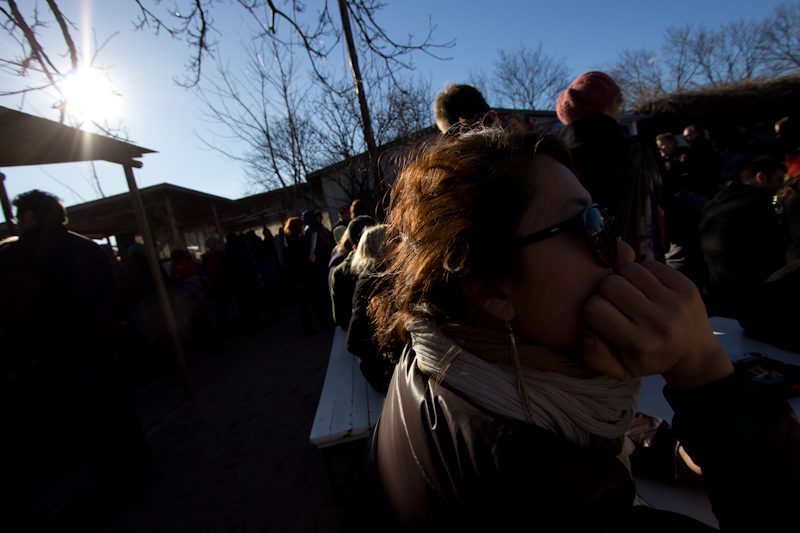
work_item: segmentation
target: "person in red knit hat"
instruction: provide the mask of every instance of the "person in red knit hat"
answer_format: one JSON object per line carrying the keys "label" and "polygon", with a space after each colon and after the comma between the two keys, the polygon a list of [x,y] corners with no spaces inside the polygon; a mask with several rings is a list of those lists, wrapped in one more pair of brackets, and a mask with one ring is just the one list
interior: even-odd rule
{"label": "person in red knit hat", "polygon": [[598,71],[593,71],[584,74],[577,78],[559,97],[556,110],[560,121],[565,124],[569,124],[575,120],[593,114],[604,114],[610,116],[619,122],[620,118],[620,108],[622,101],[621,90],[614,80],[606,74]]}
{"label": "person in red knit hat", "polygon": [[621,90],[613,78],[603,72],[592,71],[581,75],[559,96],[556,110],[560,121],[566,125],[561,135],[572,151],[576,172],[582,184],[590,193],[595,201],[604,205],[614,215],[620,236],[635,250],[637,261],[652,260],[665,261],[664,218],[662,196],[662,181],[655,156],[647,148],[621,133],[619,127],[622,99]]}

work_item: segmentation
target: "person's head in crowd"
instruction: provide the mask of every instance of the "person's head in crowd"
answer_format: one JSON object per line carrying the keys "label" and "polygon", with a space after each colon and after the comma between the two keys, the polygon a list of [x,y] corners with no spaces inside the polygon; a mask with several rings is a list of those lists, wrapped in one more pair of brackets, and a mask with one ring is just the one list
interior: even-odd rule
{"label": "person's head in crowd", "polygon": [[382,260],[384,256],[384,239],[386,232],[386,224],[379,224],[365,229],[360,239],[350,267],[351,274],[355,276],[374,271]]}
{"label": "person's head in crowd", "polygon": [[[497,127],[440,139],[405,167],[393,187],[386,242],[393,246],[382,292],[372,303],[373,313],[387,342],[394,332],[405,340],[405,325],[419,317],[439,323],[477,324],[504,331],[507,320],[530,342],[559,349],[578,350],[583,323],[583,306],[602,280],[612,272],[608,265],[617,259],[617,241],[610,219],[597,207],[583,209],[592,201],[573,173],[571,155],[561,141],[547,136],[540,141],[537,134],[512,134]],[[564,238],[545,238],[529,246],[522,239],[568,219],[583,220],[585,214],[595,227],[594,244],[588,245],[578,232]],[[630,262],[634,254],[626,244],[620,244],[619,256]]]}
{"label": "person's head in crowd", "polygon": [[742,183],[760,188],[773,194],[776,193],[783,183],[786,172],[786,168],[784,164],[769,157],[764,156],[755,158],[755,159],[743,167],[738,177]]}
{"label": "person's head in crowd", "polygon": [[213,250],[219,253],[223,252],[224,246],[222,242],[219,238],[215,236],[211,236],[206,239],[205,244],[207,250]]}
{"label": "person's head in crowd", "polygon": [[348,252],[355,249],[358,245],[361,238],[362,234],[366,228],[376,225],[376,221],[373,217],[366,215],[356,216],[348,225],[347,233],[352,244],[351,248],[347,249]]}
{"label": "person's head in crowd", "polygon": [[313,228],[317,227],[322,225],[322,213],[317,209],[306,209],[302,214],[302,218],[306,225]]}
{"label": "person's head in crowd", "polygon": [[360,199],[355,199],[352,203],[350,207],[351,213],[351,219],[354,219],[360,216],[372,216],[372,214],[368,204],[364,201]]}
{"label": "person's head in crowd", "polygon": [[340,209],[338,213],[339,218],[346,222],[350,222],[351,218],[350,204],[344,204]]}
{"label": "person's head in crowd", "polygon": [[800,154],[800,121],[791,117],[784,117],[776,122],[774,126],[779,148],[784,155],[795,155]]}
{"label": "person's head in crowd", "polygon": [[347,224],[341,224],[334,227],[333,232],[334,242],[338,245],[346,231]]}
{"label": "person's head in crowd", "polygon": [[703,133],[701,128],[695,124],[690,124],[684,129],[683,136],[687,143],[690,145]]}
{"label": "person's head in crowd", "polygon": [[721,176],[725,182],[739,180],[742,169],[754,160],[756,156],[749,154],[739,154],[730,159],[724,166],[721,172]]}
{"label": "person's head in crowd", "polygon": [[133,256],[137,256],[146,257],[146,251],[144,245],[141,243],[135,242],[129,246],[126,251],[126,255],[129,259]]}
{"label": "person's head in crowd", "polygon": [[349,252],[354,250],[356,243],[354,243],[351,237],[347,227],[345,227],[344,231],[341,235],[333,251],[334,256],[336,254],[347,255]]}
{"label": "person's head in crowd", "polygon": [[571,123],[575,120],[594,114],[603,114],[611,117],[620,122],[622,98],[621,90],[615,81],[607,74],[597,71],[592,71],[581,75],[559,96],[556,109],[559,120],[566,125]]}
{"label": "person's head in crowd", "polygon": [[460,123],[461,119],[472,121],[478,115],[489,112],[490,108],[480,91],[471,85],[457,84],[450,84],[446,86],[445,90],[438,95],[434,105],[434,112],[437,125],[441,132],[445,133],[454,125]]}
{"label": "person's head in crowd", "polygon": [[345,204],[339,209],[338,216],[339,220],[333,229],[334,241],[338,244],[346,230],[347,224],[351,219],[350,204]]}
{"label": "person's head in crowd", "polygon": [[289,238],[299,238],[303,236],[304,228],[305,224],[303,218],[299,217],[290,217],[286,222],[284,228],[284,234]]}
{"label": "person's head in crowd", "polygon": [[663,133],[656,136],[656,143],[659,149],[659,151],[662,157],[669,157],[675,149],[676,144],[676,140],[675,136],[671,133]]}
{"label": "person's head in crowd", "polygon": [[12,202],[13,206],[16,207],[17,225],[22,233],[26,229],[36,225],[47,227],[63,225],[67,223],[66,211],[62,202],[59,198],[50,193],[35,189],[19,195]]}
{"label": "person's head in crowd", "polygon": [[257,235],[254,230],[250,230],[244,235],[244,239],[245,243],[248,248],[252,248],[254,249],[259,247],[263,243],[263,239]]}

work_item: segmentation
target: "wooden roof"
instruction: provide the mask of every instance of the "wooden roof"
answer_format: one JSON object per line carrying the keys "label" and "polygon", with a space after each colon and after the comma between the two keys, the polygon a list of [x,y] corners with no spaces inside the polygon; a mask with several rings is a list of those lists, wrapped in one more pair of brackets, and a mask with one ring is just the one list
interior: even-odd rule
{"label": "wooden roof", "polygon": [[155,151],[128,143],[88,132],[49,120],[0,106],[0,168],[5,167],[99,160],[140,168],[142,164],[134,159]]}
{"label": "wooden roof", "polygon": [[[139,191],[152,228],[169,227],[169,216],[165,202],[170,201],[174,218],[180,225],[204,224],[214,225],[214,219],[212,206],[216,208],[220,216],[236,204],[232,200],[169,184],[161,184],[139,189]],[[99,239],[112,235],[123,235],[134,234],[139,231],[129,194],[125,193],[73,206],[67,208],[68,228],[87,237]]]}

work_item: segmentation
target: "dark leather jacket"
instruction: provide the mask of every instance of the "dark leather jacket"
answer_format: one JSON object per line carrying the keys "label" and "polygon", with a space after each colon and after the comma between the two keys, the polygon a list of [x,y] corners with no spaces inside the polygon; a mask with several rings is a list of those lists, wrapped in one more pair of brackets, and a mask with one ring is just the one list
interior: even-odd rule
{"label": "dark leather jacket", "polygon": [[[471,404],[457,393],[431,381],[417,367],[413,350],[408,349],[395,370],[380,420],[370,440],[369,455],[356,518],[357,529],[409,531],[495,531],[518,526],[537,531],[704,531],[711,528],[684,516],[633,505],[635,485],[627,469],[614,455],[601,449],[577,446],[546,430],[519,422],[501,419]],[[790,407],[784,401],[764,396],[748,378],[736,375],[711,385],[688,393],[664,392],[676,411],[675,428],[694,460],[703,467],[711,499],[723,530],[759,525],[752,532],[789,518],[800,491],[800,429]],[[742,468],[766,459],[774,469]],[[762,512],[753,513],[752,498],[760,502]]]}

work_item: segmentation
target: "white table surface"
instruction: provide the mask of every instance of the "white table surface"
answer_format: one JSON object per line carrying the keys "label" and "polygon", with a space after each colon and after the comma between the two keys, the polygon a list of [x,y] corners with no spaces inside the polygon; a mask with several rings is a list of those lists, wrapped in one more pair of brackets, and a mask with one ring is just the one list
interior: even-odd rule
{"label": "white table surface", "polygon": [[[713,514],[705,491],[698,487],[685,487],[680,489],[643,478],[636,478],[637,493],[655,508],[675,511],[695,518],[718,528],[718,522]],[[713,317],[708,320],[717,339],[733,361],[743,358],[747,353],[756,352],[785,363],[800,365],[800,354],[787,351],[764,342],[747,337],[736,320],[719,317]],[[661,393],[666,381],[660,376],[648,376],[642,380],[642,389],[638,396],[638,411],[671,422],[674,412]],[[800,397],[795,397],[787,401],[800,417]]]}

